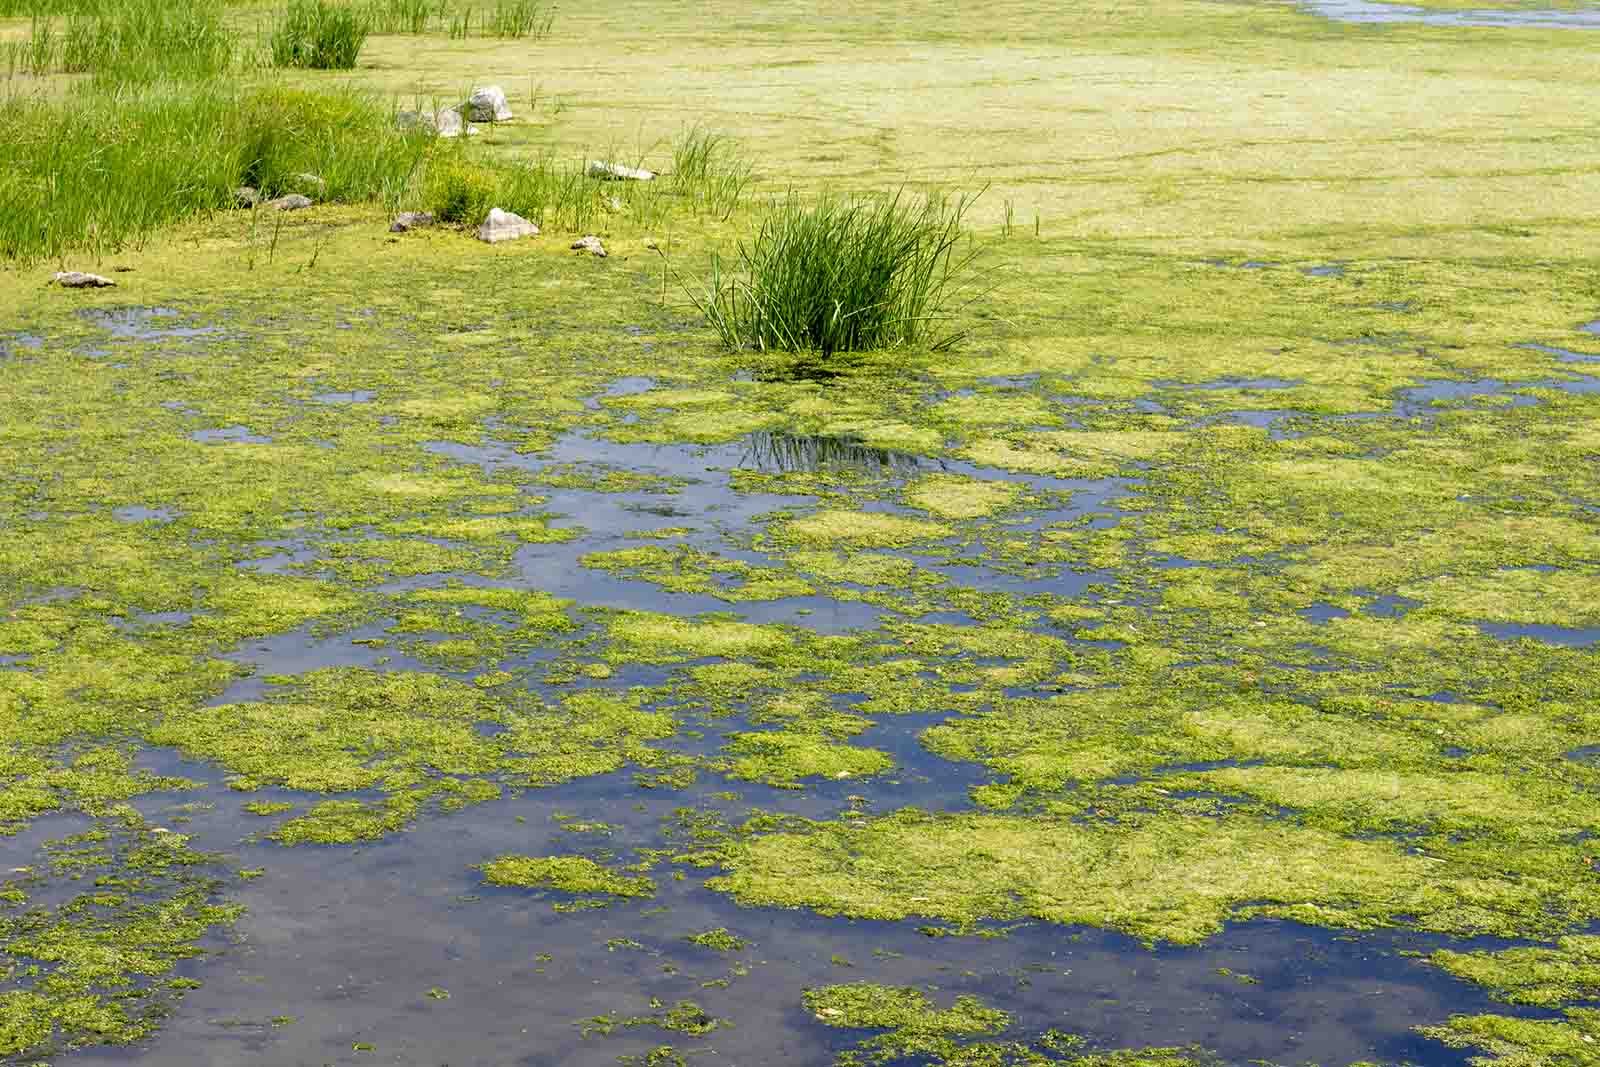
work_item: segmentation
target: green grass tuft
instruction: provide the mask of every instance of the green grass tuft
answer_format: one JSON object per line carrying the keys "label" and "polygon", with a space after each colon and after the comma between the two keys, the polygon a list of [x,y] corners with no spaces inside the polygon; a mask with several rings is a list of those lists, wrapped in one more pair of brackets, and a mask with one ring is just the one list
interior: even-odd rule
{"label": "green grass tuft", "polygon": [[739,244],[737,271],[729,273],[715,256],[705,293],[691,295],[728,348],[785,351],[851,352],[925,344],[937,351],[959,342],[961,332],[941,332],[948,322],[946,307],[974,255],[959,253],[967,197],[952,202],[935,196],[914,203],[903,196],[864,198],[823,197],[811,204],[792,194],[770,211],[752,242]]}
{"label": "green grass tuft", "polygon": [[349,5],[321,0],[293,0],[274,32],[271,41],[272,62],[275,66],[320,69],[353,69],[371,28],[371,23],[366,12]]}

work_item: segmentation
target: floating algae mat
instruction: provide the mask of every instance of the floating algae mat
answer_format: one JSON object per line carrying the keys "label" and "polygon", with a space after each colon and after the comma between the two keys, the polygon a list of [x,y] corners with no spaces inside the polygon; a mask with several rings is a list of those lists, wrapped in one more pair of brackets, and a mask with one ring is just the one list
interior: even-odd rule
{"label": "floating algae mat", "polygon": [[[754,193],[729,214],[593,191],[607,258],[573,254],[563,231],[491,247],[444,228],[391,238],[376,208],[317,206],[270,225],[227,212],[108,255],[115,289],[43,289],[38,268],[0,275],[0,1056],[7,1064],[983,1064],[1179,1067],[1220,1064],[1577,1066],[1600,1054],[1600,398],[1590,356],[1600,308],[1600,169],[1590,4],[1405,5],[1203,2],[806,7],[634,0],[558,19],[545,39],[372,37],[352,78],[384,91],[447,86],[536,64],[541,97],[469,148],[509,156],[651,139],[697,120],[736,137],[756,167]],[[991,183],[969,218],[986,277],[954,350],[874,352],[820,363],[723,349],[680,290],[759,224],[769,192],[972,182]],[[627,54],[629,75],[596,87],[593,57]]]}

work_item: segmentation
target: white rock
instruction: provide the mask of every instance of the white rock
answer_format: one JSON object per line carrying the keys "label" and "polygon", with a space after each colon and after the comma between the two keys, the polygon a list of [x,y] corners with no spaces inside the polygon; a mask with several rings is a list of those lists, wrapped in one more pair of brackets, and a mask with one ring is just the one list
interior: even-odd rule
{"label": "white rock", "polygon": [[447,108],[439,111],[433,116],[432,126],[440,138],[453,138],[461,136],[463,132],[463,119],[460,110]]}
{"label": "white rock", "polygon": [[468,116],[472,121],[483,122],[497,122],[511,120],[513,116],[505,92],[498,86],[484,86],[473,89],[467,102],[464,106]]}
{"label": "white rock", "polygon": [[478,239],[493,244],[538,235],[540,231],[535,224],[515,214],[494,207],[477,232]]}
{"label": "white rock", "polygon": [[116,283],[110,279],[96,274],[74,271],[56,272],[53,278],[54,283],[67,288],[92,288],[113,287]]}
{"label": "white rock", "polygon": [[649,181],[656,177],[655,173],[643,168],[637,168],[616,162],[593,160],[588,163],[588,173],[590,177],[606,180],[626,180]]}
{"label": "white rock", "polygon": [[605,258],[608,254],[599,238],[594,235],[587,235],[572,244],[571,249],[577,251],[586,251],[597,257]]}
{"label": "white rock", "polygon": [[309,198],[300,194],[289,194],[265,202],[263,206],[269,207],[281,211],[294,211],[312,207],[313,201]]}
{"label": "white rock", "polygon": [[397,216],[390,225],[390,232],[403,233],[414,229],[434,226],[436,218],[431,212],[405,212]]}
{"label": "white rock", "polygon": [[241,208],[253,208],[259,202],[260,196],[256,188],[249,186],[240,186],[235,191],[235,204]]}

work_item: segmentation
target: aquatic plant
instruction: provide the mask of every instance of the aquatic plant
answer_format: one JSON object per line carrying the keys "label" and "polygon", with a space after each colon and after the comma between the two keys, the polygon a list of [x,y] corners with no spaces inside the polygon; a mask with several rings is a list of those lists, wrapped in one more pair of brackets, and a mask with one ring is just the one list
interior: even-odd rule
{"label": "aquatic plant", "polygon": [[[949,304],[975,255],[958,251],[965,232],[963,221],[970,199],[950,200],[935,196],[914,200],[904,194],[863,198],[826,195],[811,203],[793,193],[772,207],[752,240],[740,243],[733,271],[725,270],[720,257],[714,257],[704,292],[689,294],[728,348],[833,353],[924,344],[937,351],[959,342],[963,332],[948,330]],[[710,150],[687,152],[686,161],[697,164]]]}
{"label": "aquatic plant", "polygon": [[271,36],[271,55],[274,66],[319,69],[353,69],[370,30],[370,24],[366,13],[348,4],[319,0],[293,0]]}

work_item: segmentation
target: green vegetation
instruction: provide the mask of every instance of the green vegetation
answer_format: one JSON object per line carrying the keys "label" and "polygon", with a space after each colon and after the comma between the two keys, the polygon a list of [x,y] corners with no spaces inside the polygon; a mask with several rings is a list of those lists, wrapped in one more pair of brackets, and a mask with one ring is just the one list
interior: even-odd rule
{"label": "green vegetation", "polygon": [[365,12],[342,0],[291,0],[286,12],[272,35],[270,45],[273,65],[280,67],[295,67],[328,70],[353,69],[371,28]]}
{"label": "green vegetation", "polygon": [[[937,350],[958,342],[961,331],[947,331],[948,306],[971,263],[971,255],[959,251],[968,201],[926,197],[915,203],[905,195],[852,200],[829,196],[810,203],[792,194],[769,210],[753,238],[740,245],[730,274],[714,256],[705,294],[693,297],[727,348],[788,352],[816,351],[823,356],[924,343]],[[691,171],[712,149],[699,147],[679,153]]]}
{"label": "green vegetation", "polygon": [[[839,1012],[841,1061],[1190,1067],[1198,1050],[1102,1050],[1041,1028],[1043,990],[993,1002],[964,998],[963,939],[1010,920],[1090,925],[1204,952],[1223,925],[1271,917],[1361,936],[1383,927],[1516,939],[1501,951],[1461,943],[1396,967],[1433,967],[1546,1015],[1434,1017],[1427,1035],[1504,1067],[1565,1067],[1594,1058],[1597,786],[1595,613],[1595,338],[1600,302],[1593,222],[1558,207],[1593,199],[1592,40],[1574,34],[1334,26],[1279,5],[1190,2],[843,11],[823,29],[787,7],[628,1],[537,45],[510,39],[369,37],[354,74],[255,70],[240,37],[228,89],[202,75],[26,74],[0,109],[0,228],[11,263],[0,284],[0,834],[20,858],[0,886],[0,1056],[71,1063],[65,1045],[144,1039],[188,985],[170,971],[262,893],[292,921],[298,865],[343,873],[460,828],[438,908],[537,912],[553,931],[539,981],[584,967],[586,1004],[556,1019],[518,1014],[522,1046],[561,1048],[568,1015],[598,1018],[673,1032],[673,1057],[755,1061],[819,975],[874,978],[806,999]],[[821,364],[732,352],[664,287],[831,184],[837,210],[886,204],[871,191],[992,180],[997,196],[966,206],[950,261],[998,243],[1007,283],[922,339]],[[538,70],[514,121],[453,145],[395,131],[390,99],[456,99],[484,73]],[[486,957],[478,967],[404,983],[403,1001],[442,1027],[534,979]],[[445,205],[463,226],[491,202],[536,219],[546,238],[489,248],[452,231],[389,236],[387,210]],[[895,922],[930,935],[903,958],[866,944],[777,944],[813,912]],[[178,789],[243,838],[234,857],[172,863],[193,808],[155,829],[136,816]],[[236,183],[286,192],[305,171],[329,185],[311,212],[228,211]],[[249,987],[253,1018],[306,1020],[272,1040],[326,1046],[328,1031],[270,981]],[[45,289],[42,261],[115,254],[115,291]],[[653,161],[651,135],[684,128],[655,182],[590,179],[588,158]],[[710,98],[764,193],[804,190],[768,209],[748,197],[749,168],[703,127]],[[345,1002],[341,1028],[393,1011],[378,991]],[[994,199],[1043,216],[1040,228],[1003,227]],[[627,57],[627,73],[595,90],[595,56]],[[549,894],[472,890],[495,872]],[[585,232],[605,238],[605,261],[566,247]],[[689,615],[683,597],[717,597],[727,611]],[[729,902],[795,912],[732,920]],[[970,327],[970,342],[929,355],[942,334]],[[233,31],[278,11],[223,11]],[[560,851],[580,841],[593,858],[494,855]],[[908,53],[939,88],[907,86]],[[192,782],[148,769],[193,759]]]}
{"label": "green vegetation", "polygon": [[371,96],[353,91],[311,92],[280,87],[238,89],[164,84],[133,96],[72,98],[61,105],[16,95],[0,100],[0,256],[25,262],[60,258],[76,250],[102,256],[146,241],[160,229],[190,217],[233,206],[237,187],[250,184],[268,197],[287,191],[293,175],[315,173],[327,186],[325,198],[357,201],[397,196],[425,157],[427,138],[394,130],[390,111]]}
{"label": "green vegetation", "polygon": [[649,897],[655,894],[655,884],[648,877],[620,875],[587,858],[574,856],[536,858],[516,855],[503,855],[483,864],[481,868],[487,883],[501,886],[552,889],[575,894],[597,894],[628,898]]}
{"label": "green vegetation", "polygon": [[98,88],[167,79],[192,80],[213,78],[229,70],[237,60],[235,39],[224,24],[223,0],[196,0],[192,3],[178,3],[173,0],[128,0],[120,3],[95,4],[69,8],[65,18],[36,17],[30,25],[27,39],[0,41],[0,64],[10,79],[20,73],[37,76],[55,73],[90,74]]}
{"label": "green vegetation", "polygon": [[1496,999],[1512,1003],[1552,1007],[1573,1001],[1600,999],[1600,938],[1589,934],[1560,938],[1553,947],[1511,948],[1500,952],[1459,952],[1440,950],[1432,954],[1431,961],[1449,973],[1487,987]]}
{"label": "green vegetation", "polygon": [[685,938],[691,943],[720,952],[738,952],[749,946],[749,942],[729,932],[726,928],[719,927]]}

